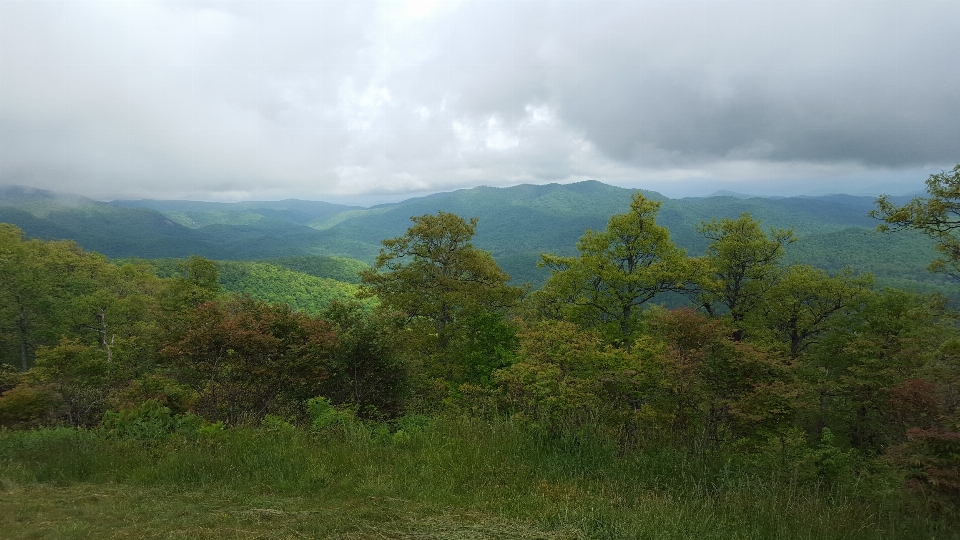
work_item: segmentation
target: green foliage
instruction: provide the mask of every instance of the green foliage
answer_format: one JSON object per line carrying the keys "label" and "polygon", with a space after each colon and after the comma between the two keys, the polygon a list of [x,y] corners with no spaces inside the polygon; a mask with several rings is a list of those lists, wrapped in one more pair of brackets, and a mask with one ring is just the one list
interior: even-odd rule
{"label": "green foliage", "polygon": [[779,433],[786,429],[796,410],[806,406],[806,389],[797,382],[797,373],[776,354],[756,345],[734,341],[728,323],[717,319],[709,319],[689,309],[656,311],[650,319],[651,335],[638,343],[636,353],[640,358],[640,381],[644,390],[642,408],[658,432],[702,448],[715,448],[725,443],[743,439],[758,440],[772,433]]}
{"label": "green foliage", "polygon": [[369,269],[369,265],[361,261],[344,257],[326,256],[298,256],[296,257],[285,257],[263,260],[262,262],[275,265],[315,277],[325,278],[346,283],[359,284],[360,280],[359,276],[360,272]]}
{"label": "green foliage", "polygon": [[117,411],[108,411],[103,415],[102,426],[117,436],[148,440],[157,440],[174,431],[177,423],[169,408],[164,406],[158,400],[148,399],[136,407]]}
{"label": "green foliage", "polygon": [[58,396],[49,388],[22,384],[0,394],[0,427],[20,429],[35,427],[48,424],[54,419],[54,410],[59,404]]}
{"label": "green foliage", "polygon": [[519,335],[520,345],[515,364],[494,373],[493,379],[503,395],[503,406],[517,418],[524,419],[553,433],[562,433],[568,430],[577,430],[584,426],[599,425],[618,430],[622,419],[609,417],[619,412],[610,410],[603,380],[619,362],[620,357],[607,349],[603,341],[595,331],[583,330],[568,322],[547,320],[530,327],[522,327]]}
{"label": "green foliage", "polygon": [[892,461],[907,471],[908,487],[913,491],[925,497],[930,504],[942,512],[955,513],[960,507],[960,430],[924,429],[917,427],[908,431],[906,441],[891,451]]}
{"label": "green foliage", "polygon": [[593,425],[626,441],[642,444],[677,443],[700,449],[717,449],[728,443],[746,438],[760,439],[788,428],[796,410],[808,406],[809,394],[797,380],[797,374],[775,354],[752,345],[731,340],[730,329],[723,321],[711,319],[687,310],[652,310],[648,318],[650,333],[639,339],[629,351],[608,348],[597,333],[583,330],[568,322],[546,321],[522,329],[516,363],[494,374],[506,409],[556,433]]}
{"label": "green foliage", "polygon": [[108,360],[105,353],[94,346],[83,344],[76,340],[64,339],[54,347],[41,347],[37,352],[36,366],[29,372],[28,380],[36,386],[46,386],[57,396],[59,415],[67,424],[78,426],[88,426],[97,424],[105,410],[110,392],[118,386],[122,375],[117,364]]}
{"label": "green foliage", "polygon": [[820,336],[833,329],[835,320],[847,313],[858,310],[869,295],[873,279],[871,275],[857,276],[848,268],[833,276],[807,265],[794,264],[771,278],[772,282],[757,310],[762,318],[761,324],[772,330],[777,339],[788,345],[789,354],[795,358]]}
{"label": "green foliage", "polygon": [[[817,428],[828,427],[839,438],[865,453],[879,453],[902,440],[910,427],[932,427],[937,424],[923,423],[924,419],[935,415],[920,397],[944,394],[940,399],[950,399],[947,389],[932,391],[939,383],[955,389],[960,376],[960,363],[954,345],[957,339],[957,328],[945,311],[942,299],[888,289],[868,296],[862,308],[843,316],[809,353],[805,360],[817,373],[813,381],[819,395],[820,406],[814,418]],[[920,380],[936,385],[928,388]]]}
{"label": "green foliage", "polygon": [[509,366],[515,359],[515,353],[520,344],[517,335],[517,327],[509,322],[502,313],[480,310],[468,318],[463,325],[464,330],[453,346],[454,350],[448,370],[450,380],[483,385],[490,383],[493,371]]}
{"label": "green foliage", "polygon": [[367,418],[392,417],[398,416],[403,409],[410,390],[410,373],[400,356],[397,332],[397,322],[388,316],[368,313],[360,303],[333,301],[322,314],[323,319],[333,324],[337,342],[332,354],[334,370],[327,395],[338,404],[349,404],[357,409],[360,415]]}
{"label": "green foliage", "polygon": [[321,396],[310,399],[306,401],[306,406],[307,412],[310,422],[311,429],[318,431],[333,427],[345,427],[350,425],[355,421],[355,416],[352,410],[335,407],[327,398]]}
{"label": "green foliage", "polygon": [[409,317],[420,317],[430,320],[436,326],[439,348],[445,348],[451,337],[447,327],[456,322],[460,314],[481,307],[497,308],[510,305],[519,294],[519,289],[505,286],[508,277],[498,268],[489,254],[475,249],[470,242],[477,223],[475,218],[468,223],[457,215],[440,212],[437,216],[427,215],[412,218],[414,224],[403,237],[385,240],[374,270],[364,272],[361,276],[363,295],[378,297],[386,308],[401,311]]}
{"label": "green foliage", "polygon": [[226,301],[205,303],[172,320],[162,339],[164,344],[161,355],[166,365],[175,370],[176,376],[198,393],[197,410],[209,420],[224,420],[231,424],[249,419],[258,421],[266,414],[287,408],[296,410],[299,403],[326,390],[325,384],[331,380],[334,367],[332,359],[337,340],[329,323],[292,311],[287,306],[272,306],[249,299],[232,299]]}
{"label": "green foliage", "polygon": [[818,447],[811,454],[812,460],[821,476],[826,479],[835,482],[845,476],[849,476],[853,471],[853,466],[856,459],[856,453],[852,450],[844,450],[839,447],[833,434],[828,428],[823,428],[821,437]]}
{"label": "green foliage", "polygon": [[34,353],[38,345],[55,343],[62,333],[70,331],[69,304],[74,298],[92,292],[96,282],[87,274],[96,272],[103,265],[101,260],[83,253],[71,242],[46,242],[24,239],[23,231],[6,224],[0,224],[0,342],[3,346],[0,361],[19,366],[24,372],[32,365]]}
{"label": "green foliage", "polygon": [[285,304],[295,310],[314,316],[321,314],[332,301],[346,301],[354,298],[358,288],[351,284],[327,278],[313,276],[272,263],[244,261],[219,261],[217,265],[221,273],[220,281],[225,291],[246,295],[258,300],[273,304]]}
{"label": "green foliage", "polygon": [[219,279],[219,270],[215,262],[198,256],[192,256],[185,261],[176,262],[176,274],[173,278],[164,298],[164,308],[169,311],[175,311],[192,308],[216,298],[221,290]]}
{"label": "green foliage", "polygon": [[542,255],[542,265],[551,267],[551,276],[536,297],[544,311],[557,313],[565,319],[600,328],[627,348],[635,337],[639,308],[663,292],[682,289],[684,283],[689,280],[688,265],[683,251],[672,243],[667,229],[656,224],[656,216],[662,204],[637,193],[633,196],[629,212],[611,217],[604,232],[588,230],[577,244],[579,257],[563,257],[547,254]]}
{"label": "green foliage", "polygon": [[124,410],[135,409],[142,403],[149,401],[154,401],[171,410],[174,415],[185,414],[193,408],[197,398],[197,393],[187,386],[178,382],[167,376],[156,373],[149,373],[138,378],[131,380],[123,387],[114,392],[108,399],[108,405],[111,409]]}
{"label": "green foliage", "polygon": [[427,371],[457,381],[449,355],[451,348],[473,330],[469,326],[485,313],[499,313],[515,304],[522,292],[520,288],[505,285],[509,278],[497,265],[488,253],[478,250],[470,243],[477,223],[476,218],[468,222],[453,214],[441,213],[410,218],[414,223],[404,236],[386,240],[374,268],[361,273],[361,297],[378,297],[383,310],[398,312],[407,319],[419,336],[410,349],[417,353],[426,353]]}
{"label": "green foliage", "polygon": [[960,226],[960,163],[951,170],[930,175],[926,182],[929,198],[916,198],[901,206],[894,204],[888,196],[882,196],[876,200],[877,208],[871,211],[871,216],[882,219],[884,223],[878,226],[878,231],[885,232],[895,230],[910,229],[919,230],[934,240],[939,257],[930,264],[929,269],[934,272],[942,272],[954,278],[960,278],[960,241],[955,232]]}
{"label": "green foliage", "polygon": [[698,261],[697,270],[698,287],[695,293],[695,301],[710,314],[727,314],[733,322],[735,339],[741,340],[745,333],[743,324],[748,315],[761,306],[769,288],[773,285],[779,262],[784,254],[784,246],[796,240],[791,230],[771,230],[769,235],[762,230],[759,222],[747,213],[735,219],[724,218],[701,223],[697,231],[710,242],[706,255]]}
{"label": "green foliage", "polygon": [[0,394],[17,386],[20,382],[22,378],[19,371],[13,366],[9,364],[4,364],[0,363]]}
{"label": "green foliage", "polygon": [[270,414],[268,414],[262,419],[261,427],[266,431],[284,434],[291,434],[296,430],[296,426],[282,417]]}

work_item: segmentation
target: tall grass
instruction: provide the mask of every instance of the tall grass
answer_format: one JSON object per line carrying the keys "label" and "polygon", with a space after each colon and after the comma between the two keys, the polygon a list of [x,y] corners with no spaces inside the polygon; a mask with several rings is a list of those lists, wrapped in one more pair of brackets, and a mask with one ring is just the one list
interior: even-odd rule
{"label": "tall grass", "polygon": [[[173,493],[206,493],[248,499],[269,496],[281,501],[297,499],[301,508],[362,507],[341,525],[348,528],[364,524],[424,522],[454,512],[491,525],[486,537],[496,537],[511,524],[521,523],[530,530],[571,538],[763,538],[806,539],[957,538],[951,520],[914,511],[895,489],[885,495],[868,490],[842,489],[786,481],[781,477],[733,468],[722,460],[711,461],[668,448],[625,454],[601,438],[587,434],[563,439],[552,438],[504,420],[410,418],[390,430],[358,424],[313,433],[298,429],[231,429],[200,436],[176,435],[153,441],[115,437],[106,432],[65,429],[0,433],[0,483],[21,486],[111,485]],[[371,501],[392,501],[392,510],[368,507]],[[313,534],[337,536],[348,533],[342,528]]]}

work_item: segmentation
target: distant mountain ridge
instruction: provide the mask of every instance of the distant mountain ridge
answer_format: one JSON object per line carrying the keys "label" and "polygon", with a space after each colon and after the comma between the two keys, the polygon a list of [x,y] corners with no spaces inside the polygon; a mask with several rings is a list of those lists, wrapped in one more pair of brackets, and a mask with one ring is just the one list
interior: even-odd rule
{"label": "distant mountain ridge", "polygon": [[[445,211],[480,219],[473,244],[490,252],[516,281],[540,284],[548,272],[536,266],[540,253],[574,254],[576,242],[586,229],[603,229],[611,215],[627,211],[634,190],[607,185],[595,180],[568,184],[524,185],[502,188],[484,186],[425,196],[367,208],[301,200],[229,203],[185,201],[116,201],[109,203],[26,188],[0,188],[0,220],[18,225],[30,236],[50,239],[71,238],[85,248],[113,257],[184,257],[195,254],[218,260],[246,260],[313,255],[341,256],[371,263],[379,251],[381,239],[401,236],[411,223],[409,217]],[[874,206],[874,197],[839,195],[770,198],[761,197],[739,198],[727,194],[709,197],[670,199],[656,192],[640,190],[645,196],[662,201],[658,222],[670,229],[673,240],[694,255],[702,253],[708,242],[695,231],[698,223],[749,212],[767,227],[794,229],[800,241],[787,252],[805,252],[822,267],[838,268],[848,263],[863,271],[882,271],[936,287],[946,282],[923,269],[935,255],[929,240],[913,233],[885,236],[872,232],[877,222],[866,215]],[[890,269],[890,260],[905,260],[905,269]],[[831,247],[835,245],[847,246],[842,252]]]}
{"label": "distant mountain ridge", "polygon": [[254,201],[231,203],[208,202],[177,200],[118,200],[108,203],[114,206],[130,208],[148,208],[160,212],[181,224],[191,228],[214,224],[226,224],[233,225],[246,224],[244,218],[254,222],[264,219],[280,222],[289,222],[304,225],[333,216],[344,211],[361,209],[362,207],[344,205],[319,201],[307,201],[295,199],[288,199],[279,201]]}

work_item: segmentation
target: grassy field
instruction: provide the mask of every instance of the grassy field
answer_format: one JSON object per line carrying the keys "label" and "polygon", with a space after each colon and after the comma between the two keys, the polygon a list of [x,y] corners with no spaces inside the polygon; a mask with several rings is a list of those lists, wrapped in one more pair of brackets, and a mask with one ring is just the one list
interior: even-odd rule
{"label": "grassy field", "polygon": [[699,539],[883,539],[958,538],[956,522],[922,512],[892,484],[848,485],[842,489],[735,471],[727,464],[706,462],[677,451],[623,453],[593,437],[553,440],[505,421],[410,419],[390,431],[362,425],[316,433],[298,429],[235,429],[198,435],[171,435],[157,439],[115,437],[105,431],[51,430],[0,433],[0,537],[7,539],[46,538],[427,538],[586,539],[602,538]]}

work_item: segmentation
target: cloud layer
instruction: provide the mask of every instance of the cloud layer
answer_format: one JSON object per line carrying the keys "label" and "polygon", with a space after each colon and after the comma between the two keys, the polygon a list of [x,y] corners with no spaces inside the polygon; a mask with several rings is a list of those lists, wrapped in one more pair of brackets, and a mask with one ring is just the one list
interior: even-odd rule
{"label": "cloud layer", "polygon": [[927,175],[960,162],[960,3],[953,1],[506,1],[219,0],[211,2],[130,0],[0,0],[0,182],[75,192],[101,198],[153,197],[202,199],[399,197],[407,193],[475,186],[592,179],[680,194],[736,185],[755,193],[916,189]]}

